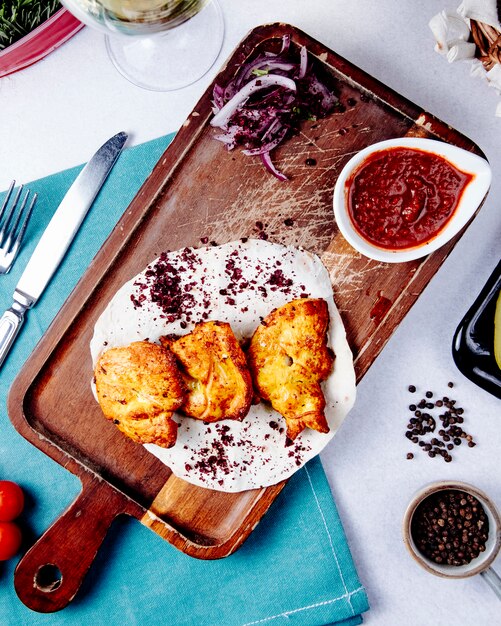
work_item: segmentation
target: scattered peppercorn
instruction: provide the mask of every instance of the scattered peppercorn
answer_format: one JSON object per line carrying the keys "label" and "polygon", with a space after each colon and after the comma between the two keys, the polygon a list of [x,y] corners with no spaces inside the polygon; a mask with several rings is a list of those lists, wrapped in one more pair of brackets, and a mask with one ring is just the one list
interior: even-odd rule
{"label": "scattered peppercorn", "polygon": [[480,502],[472,495],[463,491],[450,489],[440,491],[429,496],[418,506],[413,516],[411,524],[411,532],[417,549],[426,557],[436,563],[458,566],[468,564],[481,553],[485,550],[489,529],[488,519]]}
{"label": "scattered peppercorn", "polygon": [[[406,437],[421,447],[432,458],[438,456],[443,458],[445,462],[452,462],[452,457],[445,449],[451,451],[456,446],[461,445],[464,438],[469,448],[475,447],[476,443],[471,436],[458,425],[464,423],[464,409],[456,406],[457,400],[444,396],[434,402],[429,400],[434,396],[434,391],[428,390],[419,401],[408,406],[413,415],[408,421],[406,433]],[[415,385],[409,385],[408,389],[409,393],[415,393],[417,389]],[[430,433],[435,433],[429,441],[422,438]],[[438,419],[442,426],[436,433]],[[435,411],[434,415],[423,410]],[[454,387],[453,383],[449,382],[448,387]]]}
{"label": "scattered peppercorn", "polygon": [[409,452],[408,454],[407,452],[407,459],[409,459],[409,460],[414,458],[414,457],[413,453]]}

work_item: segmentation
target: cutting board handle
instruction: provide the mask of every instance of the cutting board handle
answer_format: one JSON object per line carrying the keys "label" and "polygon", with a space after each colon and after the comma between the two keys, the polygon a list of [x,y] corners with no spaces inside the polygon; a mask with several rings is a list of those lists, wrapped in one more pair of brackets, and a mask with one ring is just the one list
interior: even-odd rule
{"label": "cutting board handle", "polygon": [[110,525],[116,516],[125,512],[127,500],[124,495],[116,491],[101,479],[94,476],[83,480],[81,493],[71,505],[40,538],[21,559],[15,571],[14,578],[15,589],[22,602],[32,610],[45,613],[55,612],[65,607],[73,599],[93,561]]}

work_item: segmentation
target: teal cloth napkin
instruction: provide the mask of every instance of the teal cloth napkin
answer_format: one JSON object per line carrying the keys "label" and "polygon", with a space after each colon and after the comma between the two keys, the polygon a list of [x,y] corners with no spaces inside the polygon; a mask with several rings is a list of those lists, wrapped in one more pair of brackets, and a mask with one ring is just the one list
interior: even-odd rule
{"label": "teal cloth napkin", "polygon": [[[44,615],[30,611],[18,599],[12,584],[15,559],[0,565],[0,624],[4,626],[69,624],[175,626],[278,626],[282,624],[312,626],[331,624],[350,626],[361,623],[361,614],[368,609],[367,595],[357,575],[338,514],[321,463],[317,457],[295,474],[245,544],[232,556],[217,561],[200,561],[185,555],[135,520],[121,517],[113,524],[88,576],[74,601],[59,613]],[[15,376],[119,218],[173,137],[169,135],[127,150],[123,153],[92,208],[57,273],[35,308],[28,313],[24,327],[0,372],[0,396],[2,404],[0,447],[0,478],[17,481],[27,494],[26,508],[21,518],[26,548],[66,509],[80,491],[79,480],[26,441],[13,429],[6,412],[7,393]],[[21,253],[10,274],[0,277],[0,305],[3,310],[11,305],[12,292],[31,253],[57,205],[81,168],[77,167],[34,182],[28,186],[39,194],[39,201]]]}

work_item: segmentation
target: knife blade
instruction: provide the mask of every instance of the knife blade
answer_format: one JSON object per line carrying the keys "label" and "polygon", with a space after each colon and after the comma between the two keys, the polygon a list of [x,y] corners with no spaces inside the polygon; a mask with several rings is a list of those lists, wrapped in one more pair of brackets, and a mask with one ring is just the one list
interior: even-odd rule
{"label": "knife blade", "polygon": [[94,155],[84,167],[68,190],[42,235],[30,258],[13,294],[13,304],[4,314],[0,320],[0,367],[15,340],[24,319],[25,312],[37,302],[63,258],[94,200],[118,158],[128,137],[126,133],[121,132],[109,139]]}

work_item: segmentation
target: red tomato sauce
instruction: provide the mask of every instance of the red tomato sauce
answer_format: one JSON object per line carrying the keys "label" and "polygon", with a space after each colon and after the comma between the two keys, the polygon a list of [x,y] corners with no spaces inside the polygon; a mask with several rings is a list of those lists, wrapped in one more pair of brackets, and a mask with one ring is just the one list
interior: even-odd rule
{"label": "red tomato sauce", "polygon": [[361,236],[378,247],[389,249],[400,249],[416,247],[429,241],[439,234],[454,214],[465,188],[473,178],[472,174],[462,172],[441,156],[416,149],[396,147],[378,151],[368,157],[355,171],[346,183],[348,210],[354,228]]}

